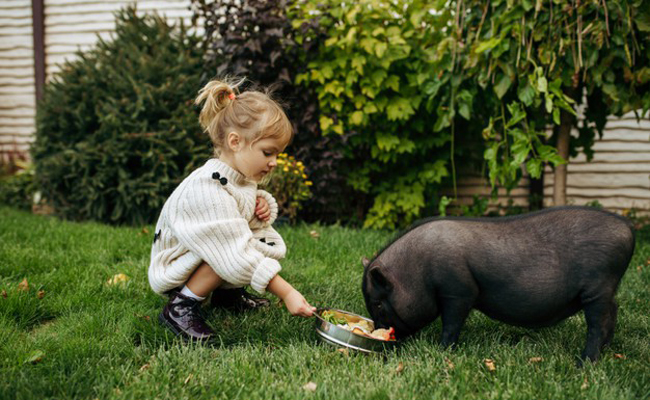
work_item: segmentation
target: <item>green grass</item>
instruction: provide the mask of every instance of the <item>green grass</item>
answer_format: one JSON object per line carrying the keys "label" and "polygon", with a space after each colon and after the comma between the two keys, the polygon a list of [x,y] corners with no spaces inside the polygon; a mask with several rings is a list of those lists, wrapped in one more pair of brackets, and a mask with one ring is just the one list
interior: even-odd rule
{"label": "green grass", "polygon": [[[582,350],[586,329],[581,313],[554,327],[536,331],[509,326],[491,320],[475,311],[462,331],[459,347],[454,351],[442,350],[436,345],[440,329],[439,320],[403,344],[399,350],[383,355],[344,354],[316,339],[313,320],[292,317],[274,301],[271,309],[240,315],[222,311],[209,311],[209,320],[220,336],[220,343],[212,347],[182,343],[156,322],[165,301],[148,288],[147,275],[152,228],[117,228],[91,223],[70,223],[0,207],[0,290],[7,293],[0,298],[0,399],[123,399],[304,399],[492,399],[650,399],[650,307],[648,289],[650,282],[650,226],[639,232],[636,253],[619,290],[619,321],[612,345],[603,352],[601,362],[577,370],[574,359]],[[311,225],[280,228],[289,248],[282,275],[316,305],[333,306],[366,315],[360,285],[362,270],[360,257],[374,253],[390,237],[390,233]],[[131,279],[124,285],[108,286],[105,281],[121,272]],[[30,291],[16,290],[23,279],[27,279]],[[483,360],[493,359],[497,370],[489,371]],[[317,384],[314,392],[302,388],[309,382]],[[310,230],[318,230],[320,238],[311,238]],[[541,362],[529,362],[532,357],[543,357]]]}

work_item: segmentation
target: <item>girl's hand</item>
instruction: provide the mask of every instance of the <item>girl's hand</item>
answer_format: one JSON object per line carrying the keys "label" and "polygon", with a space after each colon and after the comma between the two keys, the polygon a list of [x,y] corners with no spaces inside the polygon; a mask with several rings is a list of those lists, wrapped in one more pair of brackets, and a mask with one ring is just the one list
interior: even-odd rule
{"label": "girl's hand", "polygon": [[316,310],[316,308],[310,305],[302,295],[301,293],[294,289],[285,296],[283,300],[289,312],[294,316],[311,317]]}
{"label": "girl's hand", "polygon": [[271,213],[270,207],[269,207],[268,203],[264,197],[258,196],[256,199],[256,203],[255,214],[258,219],[262,221],[266,222],[270,219]]}

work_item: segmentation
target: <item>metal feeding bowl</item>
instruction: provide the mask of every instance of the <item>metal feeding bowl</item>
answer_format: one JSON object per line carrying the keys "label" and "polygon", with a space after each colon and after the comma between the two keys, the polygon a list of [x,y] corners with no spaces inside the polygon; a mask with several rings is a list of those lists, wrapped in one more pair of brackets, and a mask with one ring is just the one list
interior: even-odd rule
{"label": "metal feeding bowl", "polygon": [[316,332],[319,338],[325,342],[340,347],[344,347],[366,353],[377,353],[392,349],[397,346],[397,342],[393,340],[382,340],[355,333],[340,326],[327,321],[323,318],[322,313],[326,311],[333,311],[347,320],[351,323],[358,322],[363,319],[373,325],[372,320],[343,310],[324,308],[320,308],[314,314],[316,318]]}

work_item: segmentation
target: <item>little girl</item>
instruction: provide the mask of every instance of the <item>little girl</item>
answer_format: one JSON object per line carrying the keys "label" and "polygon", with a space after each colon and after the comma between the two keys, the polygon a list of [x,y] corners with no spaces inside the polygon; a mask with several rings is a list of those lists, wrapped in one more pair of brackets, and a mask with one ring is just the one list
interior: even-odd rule
{"label": "little girl", "polygon": [[[255,91],[235,92],[242,81],[230,83],[213,80],[200,90],[196,105],[204,103],[199,120],[213,143],[215,156],[185,178],[166,201],[156,226],[148,274],[150,285],[156,293],[170,295],[169,300],[159,317],[160,321],[178,335],[195,340],[209,340],[215,335],[200,313],[200,304],[214,290],[212,304],[218,306],[221,301],[231,304],[248,301],[254,307],[266,300],[247,297],[243,289],[236,291],[231,289],[250,285],[256,292],[263,293],[267,290],[281,299],[292,315],[310,317],[315,310],[302,295],[278,274],[281,268],[278,261],[285,256],[286,248],[282,238],[271,226],[277,216],[277,203],[269,193],[257,189],[257,184],[275,168],[277,155],[282,152],[293,137],[293,129],[281,107],[265,93]],[[228,291],[235,295],[224,296]]]}

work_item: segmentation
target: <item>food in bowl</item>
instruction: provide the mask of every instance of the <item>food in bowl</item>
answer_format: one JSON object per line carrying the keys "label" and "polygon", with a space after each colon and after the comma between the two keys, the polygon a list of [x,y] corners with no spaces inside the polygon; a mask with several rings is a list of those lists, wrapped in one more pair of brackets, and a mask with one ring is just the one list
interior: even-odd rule
{"label": "food in bowl", "polygon": [[333,310],[326,310],[321,313],[321,317],[328,322],[351,332],[357,335],[385,341],[395,341],[394,329],[392,326],[388,329],[374,329],[374,324],[370,321],[351,315],[346,314]]}

